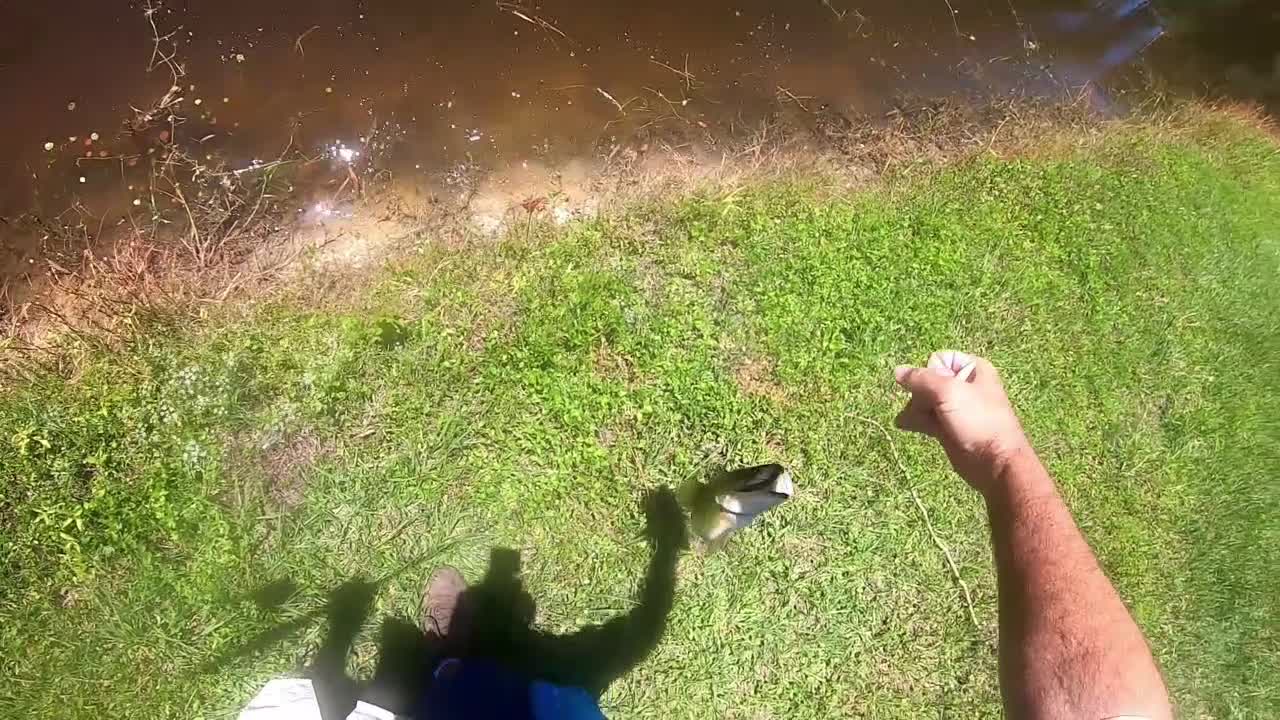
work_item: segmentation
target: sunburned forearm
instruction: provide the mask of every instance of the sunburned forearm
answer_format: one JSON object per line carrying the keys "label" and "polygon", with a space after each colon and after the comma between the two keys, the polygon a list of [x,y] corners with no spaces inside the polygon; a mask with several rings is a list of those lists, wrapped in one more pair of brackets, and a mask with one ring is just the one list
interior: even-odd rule
{"label": "sunburned forearm", "polygon": [[987,496],[998,575],[1000,626],[1000,669],[1007,712],[1012,718],[1066,718],[1091,720],[1134,715],[1155,720],[1171,717],[1165,689],[1142,634],[1098,564],[1040,461],[1028,449],[1001,468]]}
{"label": "sunburned forearm", "polygon": [[956,471],[987,499],[996,559],[999,589],[1001,687],[1009,717],[1093,720],[1133,716],[1164,720],[1171,715],[1163,683],[1140,631],[1100,567],[1030,445],[994,366],[982,357],[951,351],[933,353],[924,368],[901,366],[894,369],[894,379],[912,395],[896,422],[901,428],[937,437]]}

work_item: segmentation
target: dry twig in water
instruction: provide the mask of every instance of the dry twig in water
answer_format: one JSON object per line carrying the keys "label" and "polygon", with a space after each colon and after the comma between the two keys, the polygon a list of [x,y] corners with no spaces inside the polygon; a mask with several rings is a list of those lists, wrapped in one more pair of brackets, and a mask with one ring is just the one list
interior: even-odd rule
{"label": "dry twig in water", "polygon": [[625,106],[617,101],[613,96],[603,89],[599,87],[596,87],[597,92],[608,100],[617,108],[620,113],[625,115]]}
{"label": "dry twig in water", "polygon": [[305,38],[314,31],[319,29],[321,25],[314,25],[301,34],[295,41],[295,48],[300,55],[305,58],[305,51],[302,43]]}
{"label": "dry twig in water", "polygon": [[926,508],[911,484],[911,477],[900,457],[891,435],[881,424],[870,418],[853,415],[855,419],[873,426],[884,436],[890,447],[894,460],[907,483],[910,496],[923,521],[928,534],[933,543],[943,554],[947,565],[953,578],[961,588],[965,602],[968,616],[975,629],[980,630],[981,626],[977,618],[970,589],[961,576],[958,567],[951,551],[942,541],[933,526]]}
{"label": "dry twig in water", "polygon": [[665,102],[670,106],[673,115],[683,121],[688,122],[679,111],[679,107],[683,107],[688,104],[688,99],[683,99],[678,105],[670,99],[662,92],[646,86],[643,89],[653,94]]}
{"label": "dry twig in water", "polygon": [[951,4],[950,0],[944,0],[945,3],[952,21],[955,34],[959,37],[964,37],[959,30],[957,21],[956,20],[956,12]]}
{"label": "dry twig in water", "polygon": [[650,62],[668,70],[680,77],[684,80],[687,90],[692,90],[693,86],[696,82],[696,76],[689,72],[688,67],[688,57],[686,54],[685,58],[684,71],[650,57]]}
{"label": "dry twig in water", "polygon": [[[156,24],[154,16],[162,8],[151,0],[147,0],[143,8],[143,13],[151,28],[153,35],[153,51],[147,67],[148,72],[153,71],[157,65],[164,65],[170,70],[174,84],[186,74],[182,65],[175,60],[177,53],[177,47],[172,38],[181,30],[181,26],[162,36]],[[166,53],[161,47],[163,43],[168,43],[171,49]]]}
{"label": "dry twig in water", "polygon": [[541,28],[555,33],[563,38],[568,39],[567,35],[556,26],[538,16],[531,13],[515,3],[499,1],[496,5],[498,9],[509,13],[529,23]]}
{"label": "dry twig in water", "polygon": [[778,92],[784,95],[791,100],[808,114],[809,110],[802,100],[806,99],[813,99],[812,97],[806,96],[802,98],[795,95],[789,90],[781,86],[777,86]]}

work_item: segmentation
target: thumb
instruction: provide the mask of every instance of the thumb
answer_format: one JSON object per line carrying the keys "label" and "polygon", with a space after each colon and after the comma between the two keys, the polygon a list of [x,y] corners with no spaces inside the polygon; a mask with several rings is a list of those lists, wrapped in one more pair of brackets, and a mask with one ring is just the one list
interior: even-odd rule
{"label": "thumb", "polygon": [[896,381],[914,396],[919,397],[929,402],[934,402],[938,401],[954,376],[950,373],[944,375],[932,369],[907,366],[898,366],[894,372]]}

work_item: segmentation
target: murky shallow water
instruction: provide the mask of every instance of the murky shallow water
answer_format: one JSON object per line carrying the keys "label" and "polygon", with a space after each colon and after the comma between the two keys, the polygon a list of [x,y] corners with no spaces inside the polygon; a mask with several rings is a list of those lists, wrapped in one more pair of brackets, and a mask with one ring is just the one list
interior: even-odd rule
{"label": "murky shallow water", "polygon": [[158,127],[141,133],[124,122],[163,95],[172,80],[163,59],[172,50],[182,70],[181,134],[197,153],[225,157],[234,168],[277,157],[289,146],[311,156],[336,155],[339,162],[377,152],[379,166],[401,180],[445,176],[453,168],[557,162],[606,150],[612,139],[671,128],[671,140],[738,131],[781,105],[828,106],[842,113],[880,113],[902,98],[1019,94],[1055,95],[1129,61],[1161,32],[1158,19],[1142,2],[1119,2],[1081,13],[1073,2],[1015,3],[1010,0],[905,0],[860,4],[852,0],[656,0],[646,3],[545,0],[537,4],[480,0],[238,0],[153,3],[70,0],[9,7],[0,36],[0,97],[4,97],[0,216],[36,207],[48,214],[79,201],[100,210],[128,207],[143,184],[147,153],[163,138]]}

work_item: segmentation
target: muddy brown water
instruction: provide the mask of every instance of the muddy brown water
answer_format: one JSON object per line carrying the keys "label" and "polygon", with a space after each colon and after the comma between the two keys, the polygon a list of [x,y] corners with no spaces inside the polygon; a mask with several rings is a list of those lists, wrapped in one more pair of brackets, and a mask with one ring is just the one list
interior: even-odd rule
{"label": "muddy brown water", "polygon": [[438,178],[459,167],[496,167],[533,161],[551,163],[606,153],[611,141],[639,127],[668,126],[714,133],[740,130],[782,104],[833,108],[842,113],[882,113],[904,98],[966,98],[1061,94],[1132,62],[1163,32],[1160,18],[1143,2],[1130,0],[1094,5],[1064,1],[966,0],[653,0],[643,3],[572,0],[496,3],[491,0],[170,0],[164,4],[100,0],[68,0],[44,3],[5,2],[0,27],[0,217],[35,209],[49,215],[77,203],[94,212],[127,211],[143,185],[146,150],[156,139],[132,131],[123,121],[155,102],[172,83],[162,57],[172,48],[183,70],[180,134],[195,152],[225,159],[233,169],[272,159],[288,148],[337,161],[377,154],[379,167],[401,179]]}

